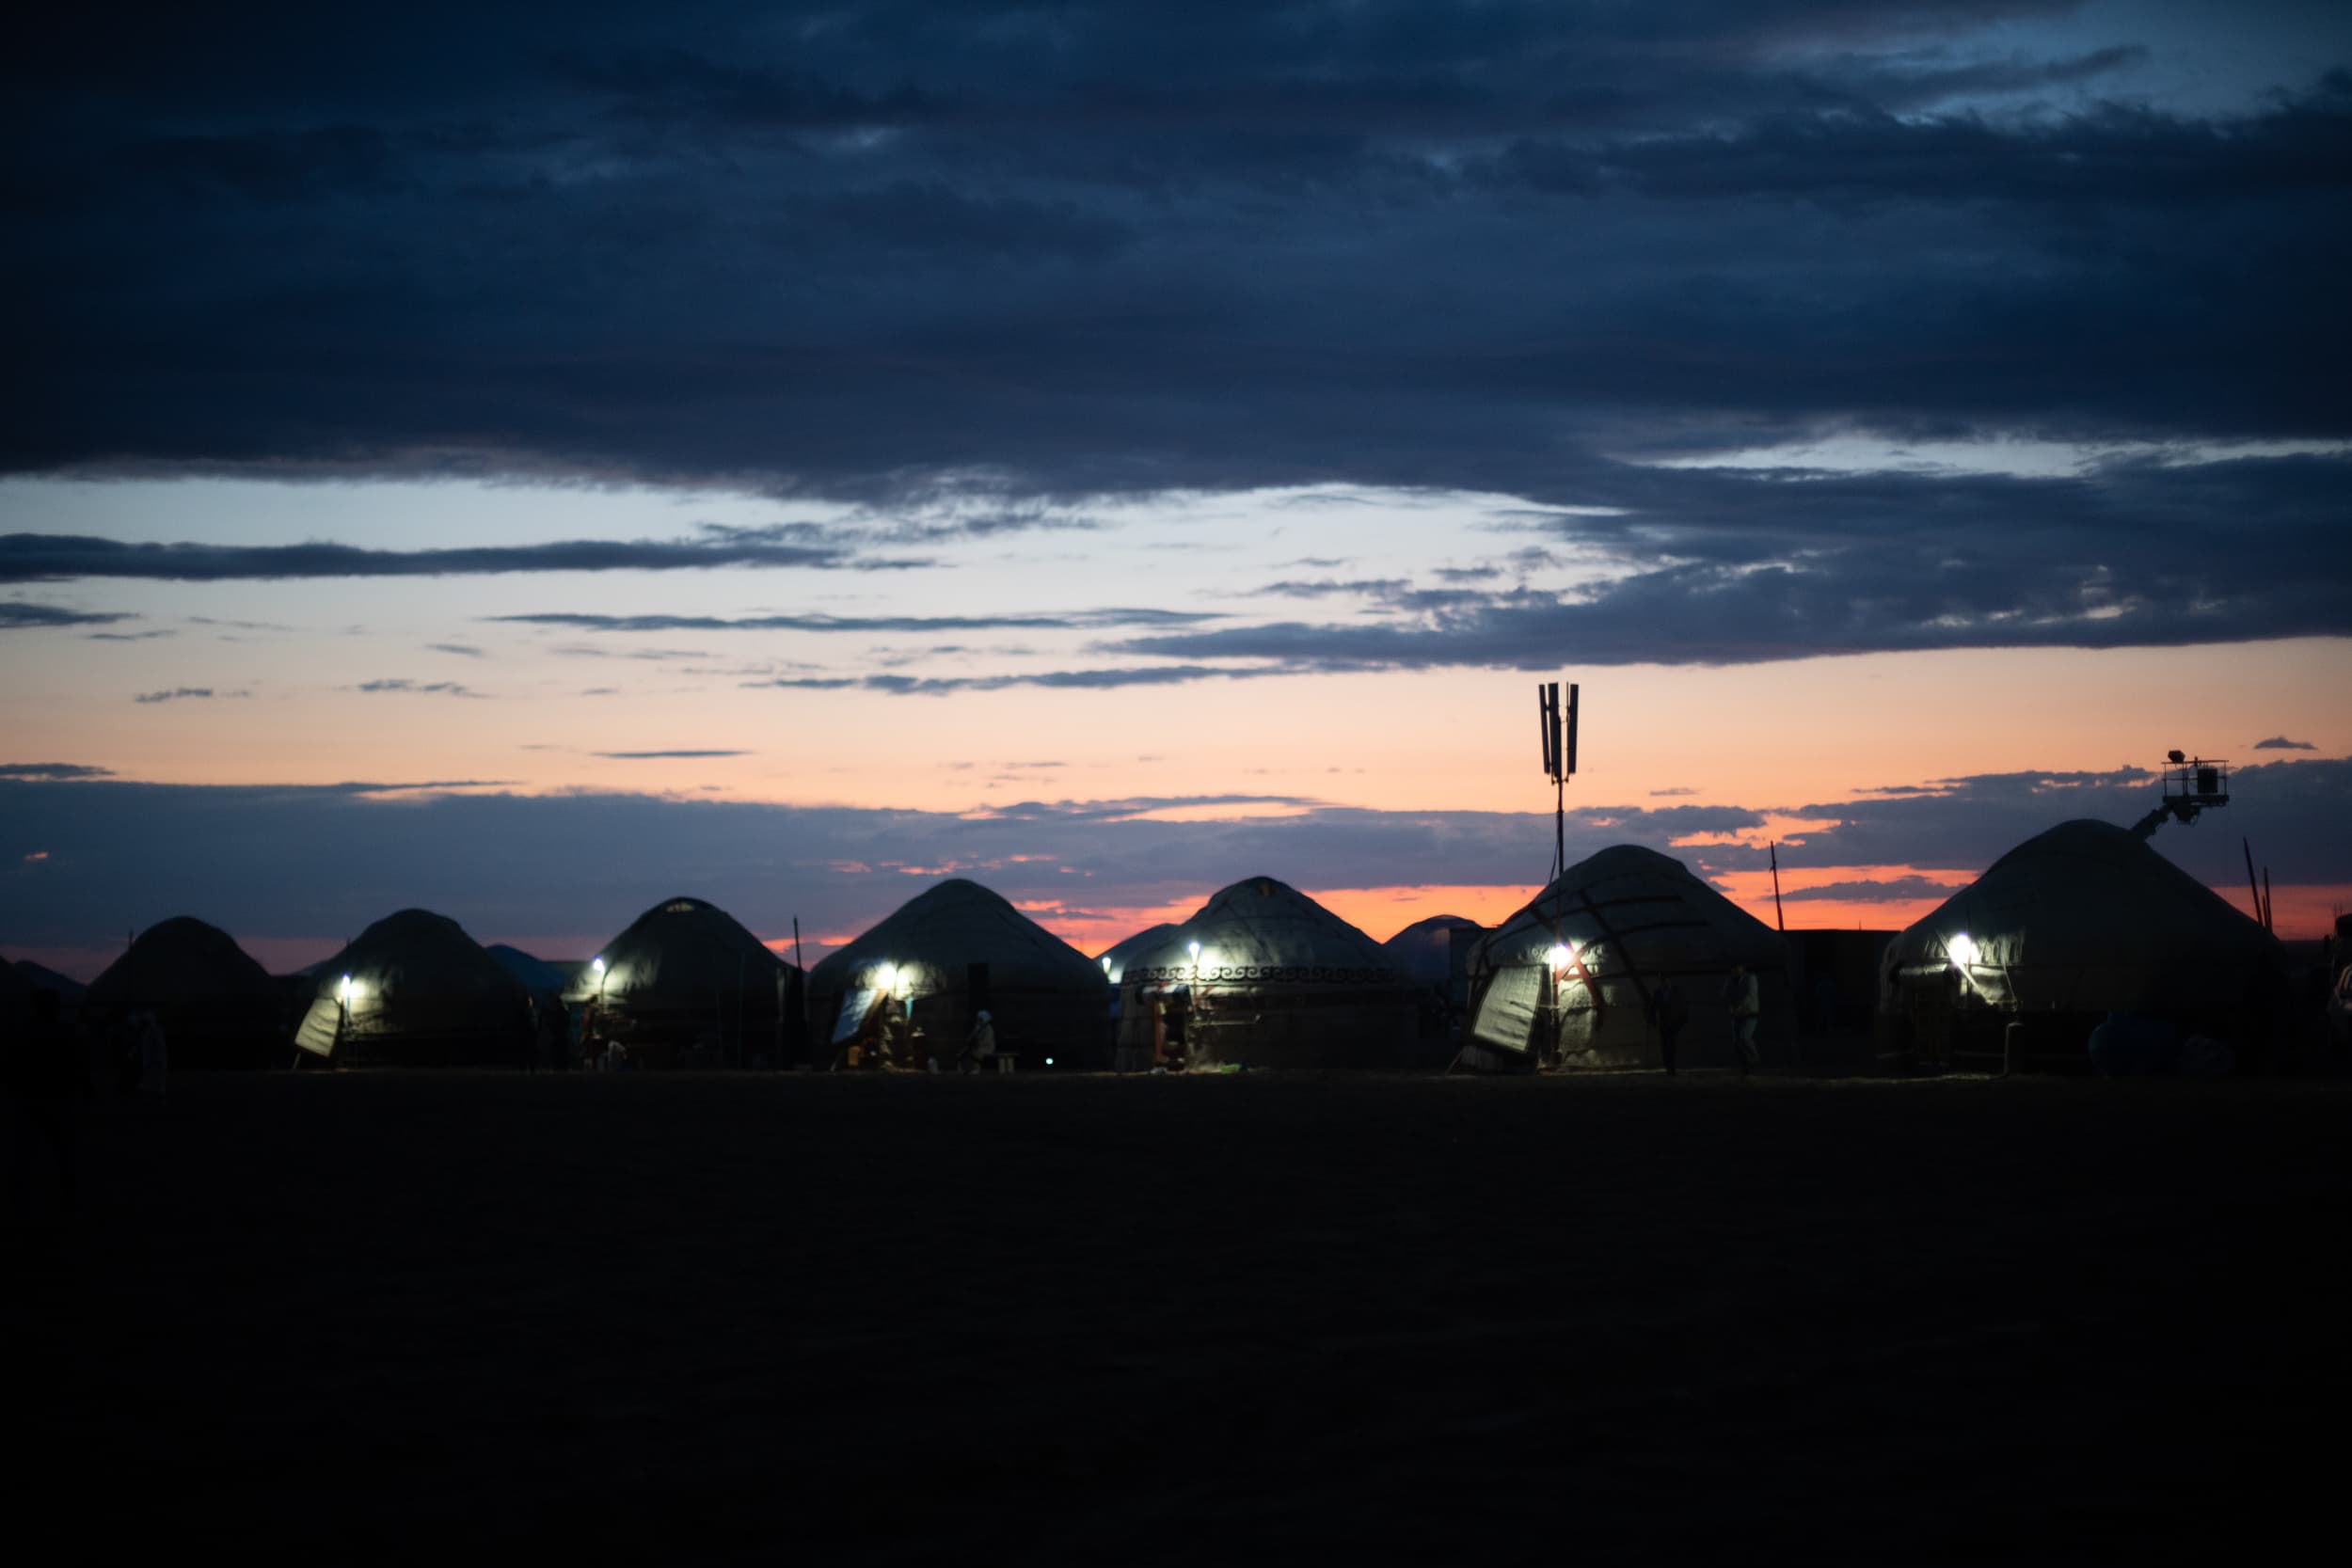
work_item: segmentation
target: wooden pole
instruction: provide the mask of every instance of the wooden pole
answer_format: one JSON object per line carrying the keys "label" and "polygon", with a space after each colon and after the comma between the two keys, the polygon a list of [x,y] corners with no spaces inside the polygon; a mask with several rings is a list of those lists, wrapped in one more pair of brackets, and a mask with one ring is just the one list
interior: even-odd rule
{"label": "wooden pole", "polygon": [[2269,872],[2266,864],[2263,869],[2263,920],[2265,929],[2275,935],[2275,922]]}
{"label": "wooden pole", "polygon": [[1780,884],[1777,872],[1776,841],[1772,841],[1770,854],[1775,902],[1776,928],[1785,935],[1785,920],[1782,904]]}
{"label": "wooden pole", "polygon": [[2263,921],[2265,913],[2261,887],[2250,854],[2250,846],[2246,838],[2242,835],[2241,842],[2249,881],[2249,892],[2253,906],[2253,914],[2258,922]]}

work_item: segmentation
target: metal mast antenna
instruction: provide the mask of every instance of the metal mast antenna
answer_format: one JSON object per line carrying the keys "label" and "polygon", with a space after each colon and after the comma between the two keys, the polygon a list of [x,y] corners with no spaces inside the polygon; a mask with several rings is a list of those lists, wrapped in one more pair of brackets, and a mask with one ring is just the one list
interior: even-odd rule
{"label": "metal mast antenna", "polygon": [[1562,706],[1560,682],[1538,683],[1539,711],[1545,775],[1555,784],[1555,847],[1548,884],[1565,872],[1565,784],[1575,773],[1577,757],[1579,686],[1568,684],[1565,708]]}

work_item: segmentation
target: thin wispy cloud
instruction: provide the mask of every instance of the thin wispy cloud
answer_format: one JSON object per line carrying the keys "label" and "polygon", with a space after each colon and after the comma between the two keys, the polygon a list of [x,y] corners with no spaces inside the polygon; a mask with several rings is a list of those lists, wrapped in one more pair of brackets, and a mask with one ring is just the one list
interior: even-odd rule
{"label": "thin wispy cloud", "polygon": [[60,606],[19,601],[0,601],[0,631],[19,629],[44,629],[112,624],[135,618],[125,613],[87,611]]}
{"label": "thin wispy cloud", "polygon": [[675,631],[789,631],[840,633],[915,633],[1008,629],[1086,630],[1152,626],[1191,626],[1223,619],[1222,614],[1143,608],[1129,608],[1054,613],[858,616],[816,613],[730,617],[669,614],[618,615],[578,612],[536,612],[495,617],[499,622],[564,627],[579,630],[627,633]]}
{"label": "thin wispy cloud", "polygon": [[180,687],[135,694],[132,700],[137,704],[151,705],[188,700],[232,699],[249,698],[249,689],[217,690],[211,688]]}
{"label": "thin wispy cloud", "polygon": [[597,758],[618,760],[650,760],[723,758],[746,756],[755,754],[750,751],[711,749],[703,750],[680,749],[675,750],[627,751],[601,751],[588,753]]}
{"label": "thin wispy cloud", "polygon": [[1194,664],[1014,673],[970,676],[915,676],[878,673],[856,676],[801,676],[742,682],[743,688],[822,690],[857,689],[893,696],[935,696],[1025,688],[1069,690],[1100,690],[1187,684],[1206,680],[1241,680],[1278,676],[1296,673],[1280,667],[1223,667]]}
{"label": "thin wispy cloud", "polygon": [[370,694],[399,693],[477,698],[485,696],[461,683],[448,681],[421,682],[407,678],[379,678],[359,683],[352,689]]}

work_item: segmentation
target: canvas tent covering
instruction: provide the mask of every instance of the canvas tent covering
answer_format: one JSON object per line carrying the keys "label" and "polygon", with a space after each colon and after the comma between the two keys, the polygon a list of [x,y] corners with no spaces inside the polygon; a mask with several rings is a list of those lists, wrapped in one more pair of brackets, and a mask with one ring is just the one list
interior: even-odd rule
{"label": "canvas tent covering", "polygon": [[572,973],[506,943],[492,943],[485,949],[522,984],[527,992],[535,998],[561,996],[571,982]]}
{"label": "canvas tent covering", "polygon": [[1136,953],[1153,949],[1177,928],[1172,923],[1161,923],[1131,935],[1104,951],[1097,960],[1106,978],[1115,987],[1122,980],[1127,964]]}
{"label": "canvas tent covering", "polygon": [[1969,1029],[1972,1018],[1993,1027],[2023,1016],[2079,1048],[2092,1023],[2109,1011],[2156,1015],[2228,1040],[2259,1024],[2288,968],[2284,949],[2275,937],[2127,829],[2091,819],[2062,823],[2010,850],[1979,878],[1892,941],[1882,960],[1880,1002],[1884,1013],[1918,1021],[1927,1030]]}
{"label": "canvas tent covering", "polygon": [[1380,944],[1405,978],[1420,986],[1444,989],[1451,975],[1454,930],[1483,931],[1478,923],[1456,915],[1441,914],[1411,924]]}
{"label": "canvas tent covering", "polygon": [[1286,883],[1263,875],[1230,884],[1163,938],[1132,953],[1123,968],[1119,1027],[1120,1054],[1128,1061],[1164,1053],[1172,1031],[1181,1035],[1186,1061],[1195,1066],[1238,1065],[1263,1068],[1394,1067],[1412,1061],[1419,1025],[1416,996],[1387,953],[1364,933]]}
{"label": "canvas tent covering", "polygon": [[681,896],[666,900],[644,912],[600,951],[601,972],[593,961],[570,976],[564,1000],[593,1010],[586,1025],[598,1037],[621,1042],[638,1066],[748,1066],[760,1061],[778,1066],[799,1046],[799,974],[726,912],[703,900]]}
{"label": "canvas tent covering", "polygon": [[311,1005],[297,1032],[295,1045],[342,1066],[510,1066],[525,1061],[532,1046],[528,997],[523,986],[451,918],[412,908],[371,925],[357,940],[318,968]]}
{"label": "canvas tent covering", "polygon": [[135,1009],[151,1010],[159,1020],[174,1069],[249,1069],[285,1066],[284,1032],[285,1004],[281,986],[224,930],[194,917],[181,916],[159,922],[140,934],[126,952],[94,980],[83,999],[86,1016],[109,1023]]}
{"label": "canvas tent covering", "polygon": [[1758,977],[1762,1014],[1756,1040],[1766,1054],[1793,1029],[1784,940],[1670,856],[1643,847],[1620,844],[1575,863],[1482,942],[1473,958],[1472,1016],[1468,1043],[1471,1066],[1525,1067],[1549,1058],[1567,1067],[1625,1067],[1655,1064],[1659,1046],[1646,1004],[1660,980],[1670,977],[1689,1007],[1679,1054],[1686,1065],[1729,1065],[1736,1059],[1732,1021],[1721,996],[1735,964]]}
{"label": "canvas tent covering", "polygon": [[1019,1054],[1023,1067],[1042,1066],[1051,1054],[1058,1067],[1097,1066],[1105,1047],[1110,990],[1099,964],[1029,919],[1000,895],[970,879],[949,879],[922,893],[850,943],[834,951],[808,972],[812,1042],[820,1056],[859,1020],[844,1015],[869,1006],[885,993],[909,1009],[911,1026],[924,1032],[928,1050],[946,1065],[956,1055],[978,1008],[991,1011],[1000,1050]]}

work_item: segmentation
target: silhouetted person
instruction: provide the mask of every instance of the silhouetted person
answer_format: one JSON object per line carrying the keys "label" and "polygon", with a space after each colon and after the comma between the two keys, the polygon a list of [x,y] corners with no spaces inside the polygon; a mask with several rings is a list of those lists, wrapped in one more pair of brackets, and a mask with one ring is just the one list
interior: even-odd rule
{"label": "silhouetted person", "polygon": [[978,1011],[957,1062],[960,1070],[965,1072],[983,1072],[996,1056],[996,1043],[992,1016],[987,1009]]}
{"label": "silhouetted person", "polygon": [[550,1070],[561,1072],[566,1070],[569,1040],[569,1022],[567,1010],[561,1000],[550,1000],[543,1009],[540,1018],[543,1057]]}
{"label": "silhouetted person", "polygon": [[1760,989],[1757,977],[1749,974],[1743,964],[1735,964],[1724,989],[1723,999],[1730,1013],[1740,1070],[1744,1077],[1760,1061],[1755,1039],[1760,1015]]}
{"label": "silhouetted person", "polygon": [[82,1044],[62,1025],[58,993],[45,989],[35,991],[26,1026],[11,1044],[5,1073],[8,1098],[16,1103],[13,1118],[22,1124],[12,1175],[16,1185],[26,1186],[32,1144],[47,1144],[55,1164],[62,1212],[72,1213],[78,1208],[77,1140],[79,1101],[89,1089],[88,1061]]}
{"label": "silhouetted person", "polygon": [[164,1029],[158,1017],[151,1010],[142,1009],[133,1015],[133,1047],[136,1067],[135,1088],[161,1101],[167,1093],[167,1046]]}
{"label": "silhouetted person", "polygon": [[1670,978],[1661,978],[1651,993],[1650,1003],[1653,1018],[1659,1031],[1663,1069],[1668,1075],[1677,1075],[1677,1038],[1689,1021],[1689,1005],[1679,987]]}

